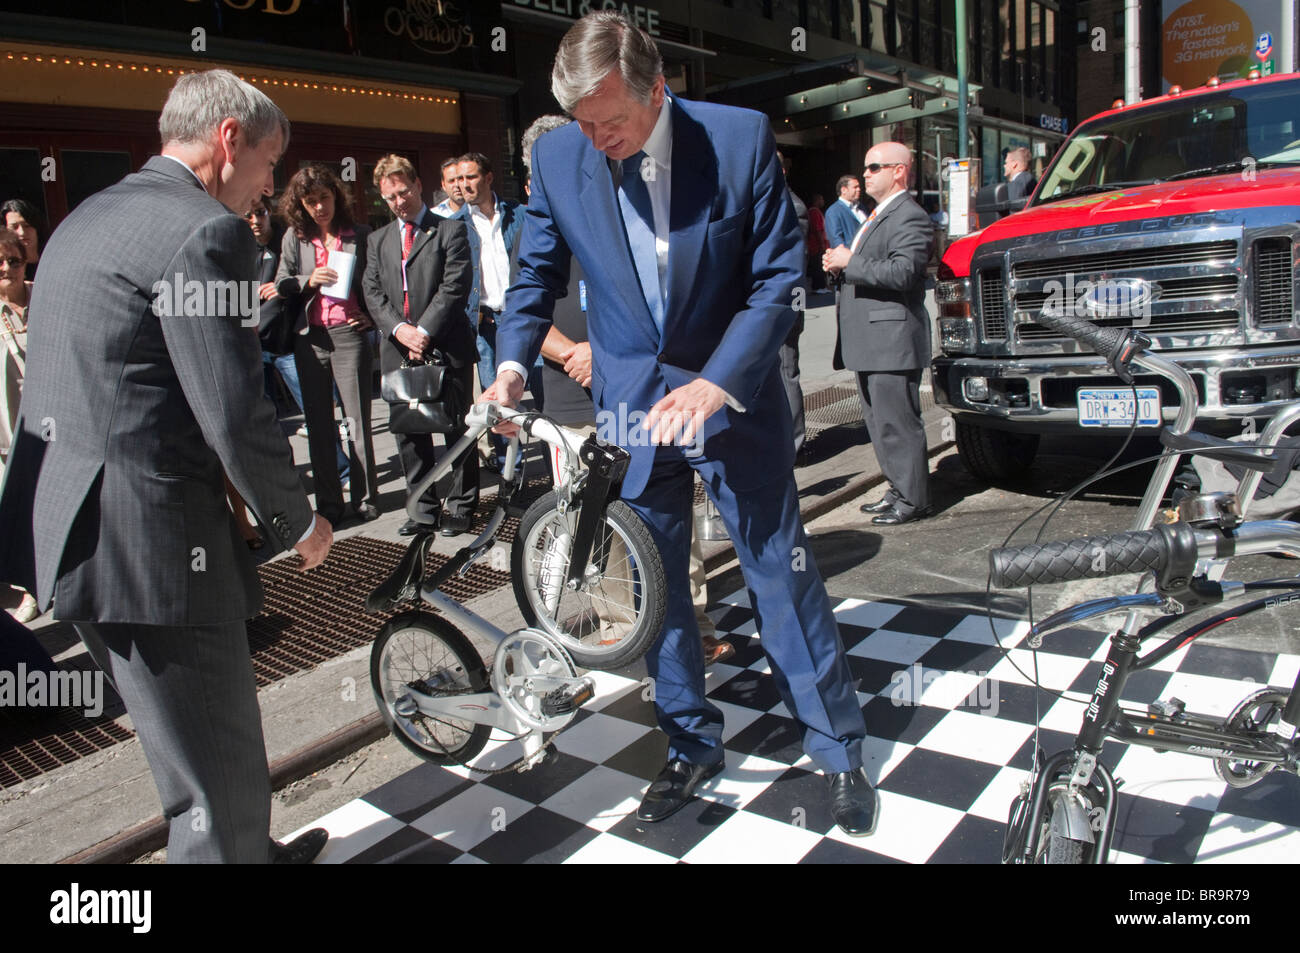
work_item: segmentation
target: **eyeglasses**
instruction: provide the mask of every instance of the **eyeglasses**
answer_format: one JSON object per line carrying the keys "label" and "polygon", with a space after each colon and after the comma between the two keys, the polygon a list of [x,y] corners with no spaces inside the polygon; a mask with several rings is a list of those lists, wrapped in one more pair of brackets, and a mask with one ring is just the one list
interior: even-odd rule
{"label": "eyeglasses", "polygon": [[253,209],[246,213],[245,218],[259,218],[269,216],[269,211],[264,208],[259,208],[257,209]]}
{"label": "eyeglasses", "polygon": [[11,269],[16,269],[26,264],[24,258],[11,257],[9,258],[0,258],[0,261],[7,265]]}
{"label": "eyeglasses", "polygon": [[903,164],[901,163],[869,163],[864,168],[864,172],[872,174],[876,174],[880,172],[882,168],[895,167]]}

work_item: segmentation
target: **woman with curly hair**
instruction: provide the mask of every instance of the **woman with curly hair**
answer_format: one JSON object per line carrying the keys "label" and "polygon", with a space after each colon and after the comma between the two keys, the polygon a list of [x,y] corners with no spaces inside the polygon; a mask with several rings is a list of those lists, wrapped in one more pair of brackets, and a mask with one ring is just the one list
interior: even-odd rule
{"label": "woman with curly hair", "polygon": [[[370,417],[373,355],[368,333],[374,326],[366,310],[361,284],[366,264],[366,241],[371,228],[353,221],[343,183],[327,166],[315,162],[300,169],[291,179],[279,203],[280,213],[290,226],[284,237],[275,287],[296,314],[295,362],[301,387],[318,511],[337,527],[346,515],[334,444],[333,385],[337,385],[344,412],[351,469],[350,486],[353,510],[364,520],[377,518],[377,482]],[[354,256],[354,266],[346,295],[333,296],[324,290],[339,281],[338,271],[329,265],[331,251]]]}

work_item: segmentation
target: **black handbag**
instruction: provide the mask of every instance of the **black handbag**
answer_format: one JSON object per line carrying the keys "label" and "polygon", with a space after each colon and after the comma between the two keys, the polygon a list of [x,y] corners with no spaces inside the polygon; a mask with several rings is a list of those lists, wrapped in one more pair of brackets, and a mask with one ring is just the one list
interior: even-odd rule
{"label": "black handbag", "polygon": [[383,374],[381,380],[381,396],[390,405],[389,428],[392,433],[410,434],[423,433],[449,433],[461,427],[465,412],[462,395],[451,374],[446,357],[441,351],[433,350],[425,361],[414,362],[404,359],[400,366]]}

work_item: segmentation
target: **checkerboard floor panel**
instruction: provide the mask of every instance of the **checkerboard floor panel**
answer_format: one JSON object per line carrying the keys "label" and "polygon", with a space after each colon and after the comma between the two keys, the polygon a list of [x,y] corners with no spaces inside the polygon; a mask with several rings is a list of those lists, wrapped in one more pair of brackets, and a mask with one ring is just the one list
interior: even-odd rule
{"label": "checkerboard floor panel", "polygon": [[[803,754],[798,726],[789,718],[773,684],[744,590],[710,608],[720,636],[737,646],[736,657],[707,671],[707,693],[724,713],[725,771],[700,787],[698,799],[666,821],[647,825],[634,817],[640,798],[666,757],[667,739],[658,730],[642,670],[596,674],[599,694],[556,739],[556,753],[530,772],[483,776],[461,768],[423,764],[307,826],[325,826],[332,834],[320,863],[997,863],[1008,809],[1032,760],[1036,711],[1043,725],[1036,742],[1049,754],[1071,745],[1106,648],[1104,634],[1077,629],[1048,637],[1037,659],[1043,683],[1075,700],[1036,691],[995,645],[986,616],[888,600],[842,599],[835,609],[869,733],[863,744],[864,767],[881,794],[878,831],[870,838],[848,838],[832,822],[824,779]],[[1231,789],[1215,776],[1210,760],[1108,743],[1101,758],[1121,780],[1113,859],[1119,863],[1293,861],[1300,850],[1300,795],[1290,777],[1273,773],[1249,789]],[[1247,693],[1245,681],[1286,686],[1300,669],[1300,658],[1195,644],[1132,679],[1124,700],[1133,703],[1176,696],[1201,713],[1224,715]],[[997,619],[996,630],[1020,667],[1029,673],[1025,623]],[[483,754],[497,764],[512,751]]]}

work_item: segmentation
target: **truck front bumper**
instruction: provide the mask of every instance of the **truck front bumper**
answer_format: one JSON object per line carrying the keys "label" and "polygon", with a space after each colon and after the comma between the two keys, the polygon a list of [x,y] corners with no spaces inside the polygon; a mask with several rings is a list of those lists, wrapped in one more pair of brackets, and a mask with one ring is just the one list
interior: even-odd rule
{"label": "truck front bumper", "polygon": [[[1061,356],[1036,356],[1020,358],[937,358],[932,365],[936,401],[962,420],[999,430],[1026,433],[1078,431],[1077,392],[1080,388],[1123,386],[1102,358],[1096,355],[1073,354]],[[1233,434],[1241,431],[1243,418],[1265,418],[1300,394],[1296,373],[1300,370],[1300,348],[1290,345],[1225,350],[1164,352],[1185,368],[1196,382],[1200,396],[1199,427]],[[1171,423],[1177,411],[1177,392],[1167,380],[1149,375],[1137,375],[1136,384],[1160,387],[1164,420]]]}

